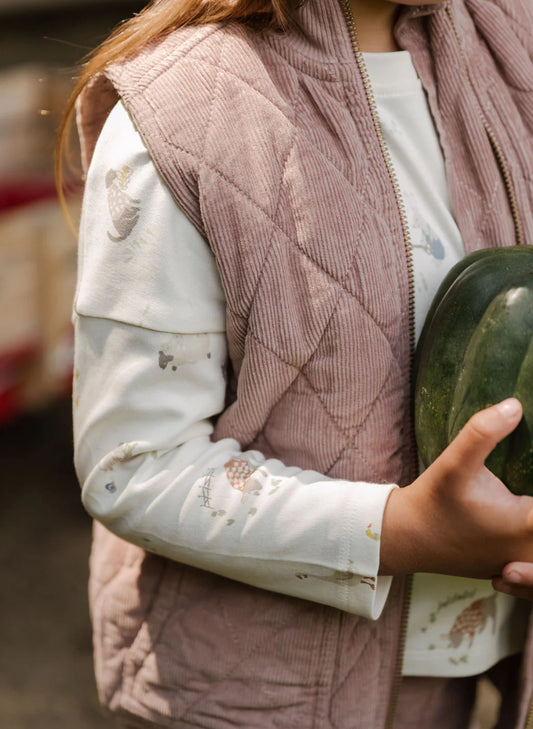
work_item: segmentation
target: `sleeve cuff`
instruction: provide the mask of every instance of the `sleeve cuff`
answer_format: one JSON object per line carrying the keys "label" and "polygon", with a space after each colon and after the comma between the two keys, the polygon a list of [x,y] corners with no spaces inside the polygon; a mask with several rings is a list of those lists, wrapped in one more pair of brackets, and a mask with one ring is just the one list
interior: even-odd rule
{"label": "sleeve cuff", "polygon": [[392,582],[392,576],[379,576],[381,532],[385,507],[390,494],[397,486],[393,484],[380,484],[356,483],[357,497],[349,511],[349,519],[346,525],[349,554],[347,562],[348,570],[355,570],[359,579],[351,589],[347,580],[345,596],[347,612],[354,613],[376,621],[382,613]]}

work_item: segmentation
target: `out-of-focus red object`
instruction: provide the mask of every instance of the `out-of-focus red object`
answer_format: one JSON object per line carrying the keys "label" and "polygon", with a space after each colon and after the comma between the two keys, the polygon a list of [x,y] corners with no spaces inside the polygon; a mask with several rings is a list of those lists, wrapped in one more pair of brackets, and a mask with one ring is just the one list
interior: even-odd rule
{"label": "out-of-focus red object", "polygon": [[19,391],[23,383],[25,370],[34,363],[39,354],[40,348],[36,342],[31,342],[11,351],[0,354],[0,424],[9,420],[17,414],[24,407],[24,399]]}
{"label": "out-of-focus red object", "polygon": [[[0,218],[0,424],[25,411],[45,404],[71,387],[73,338],[70,320],[76,273],[76,240],[69,228],[59,205],[54,180],[54,151],[57,129],[72,83],[64,71],[40,65],[25,65],[0,71]],[[70,198],[69,206],[76,225],[79,197],[69,184]]]}
{"label": "out-of-focus red object", "polygon": [[[21,412],[43,405],[70,388],[72,373],[73,343],[71,316],[77,265],[77,242],[66,222],[55,197],[14,207],[0,213],[0,423]],[[70,201],[69,205],[75,216],[80,202]]]}
{"label": "out-of-focus red object", "polygon": [[0,180],[0,211],[5,211],[46,199],[52,199],[56,198],[56,189],[53,179],[27,179],[22,178],[10,180]]}

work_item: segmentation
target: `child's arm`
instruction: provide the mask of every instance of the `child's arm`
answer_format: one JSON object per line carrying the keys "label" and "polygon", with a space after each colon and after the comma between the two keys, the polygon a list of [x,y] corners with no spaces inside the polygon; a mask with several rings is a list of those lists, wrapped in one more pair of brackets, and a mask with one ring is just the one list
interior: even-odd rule
{"label": "child's arm", "polygon": [[394,485],[362,483],[330,478],[313,471],[288,466],[257,451],[243,450],[235,439],[209,440],[214,427],[209,420],[223,408],[225,386],[220,364],[226,359],[224,334],[174,335],[97,317],[75,316],[76,364],[74,415],[75,462],[86,510],[120,538],[168,558],[266,589],[318,602],[373,619],[378,618],[388,595],[391,577],[376,578],[379,564],[379,532],[385,502]]}
{"label": "child's arm", "polygon": [[381,521],[385,503],[394,485],[332,480],[318,473],[288,467],[255,451],[244,451],[232,437],[212,443],[213,419],[224,409],[227,352],[224,297],[211,250],[172,200],[123,108],[119,104],[111,114],[100,137],[87,178],[80,235],[79,271],[74,320],[76,337],[74,395],[75,462],[87,511],[120,537],[163,556],[258,586],[330,605],[370,618],[378,618],[392,583],[390,577],[377,578]]}
{"label": "child's arm", "polygon": [[[515,428],[521,417],[521,408],[518,400],[510,399],[476,414],[439,458],[408,487],[392,492],[384,513],[382,534],[380,574],[395,574],[418,572],[432,572],[482,578],[495,578],[493,587],[520,597],[533,598],[533,497],[513,495],[483,464],[495,445]],[[523,576],[522,587],[510,589],[510,582],[498,576],[519,569]]]}

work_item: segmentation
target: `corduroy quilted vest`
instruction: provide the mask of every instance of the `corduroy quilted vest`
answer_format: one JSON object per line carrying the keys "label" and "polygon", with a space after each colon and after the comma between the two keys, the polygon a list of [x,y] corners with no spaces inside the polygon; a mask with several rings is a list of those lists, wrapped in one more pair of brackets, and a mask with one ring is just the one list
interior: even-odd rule
{"label": "corduroy quilted vest", "polygon": [[[344,14],[337,0],[308,0],[297,12],[294,27],[287,32],[258,34],[236,25],[181,29],[93,81],[78,105],[82,151],[87,165],[104,118],[119,96],[123,99],[173,197],[213,248],[227,299],[227,331],[234,384],[227,409],[219,416],[214,437],[235,436],[244,448],[255,448],[290,465],[312,468],[333,477],[405,484],[414,477],[410,411],[410,383],[412,286],[401,212],[365,87],[364,72],[354,53]],[[373,622],[320,605],[256,589],[149,554],[95,525],[90,591],[97,679],[101,698],[112,710],[168,727],[218,729],[380,729],[386,725],[400,639],[402,581],[396,580],[382,618]],[[533,12],[528,0],[457,0],[444,6],[410,8],[401,13],[395,31],[400,47],[409,50],[426,91],[444,154],[453,210],[467,250],[533,241]],[[530,660],[523,674],[524,696],[531,686]],[[517,721],[522,723],[528,702],[524,698]]]}

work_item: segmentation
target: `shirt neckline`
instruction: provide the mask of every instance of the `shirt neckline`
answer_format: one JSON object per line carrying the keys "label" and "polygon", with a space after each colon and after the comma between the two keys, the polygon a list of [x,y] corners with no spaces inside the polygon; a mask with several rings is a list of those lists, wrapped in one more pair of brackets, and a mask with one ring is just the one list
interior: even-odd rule
{"label": "shirt neckline", "polygon": [[403,96],[417,94],[422,90],[422,85],[412,61],[409,51],[397,51],[377,53],[364,52],[362,56],[369,75],[374,95],[378,97]]}

